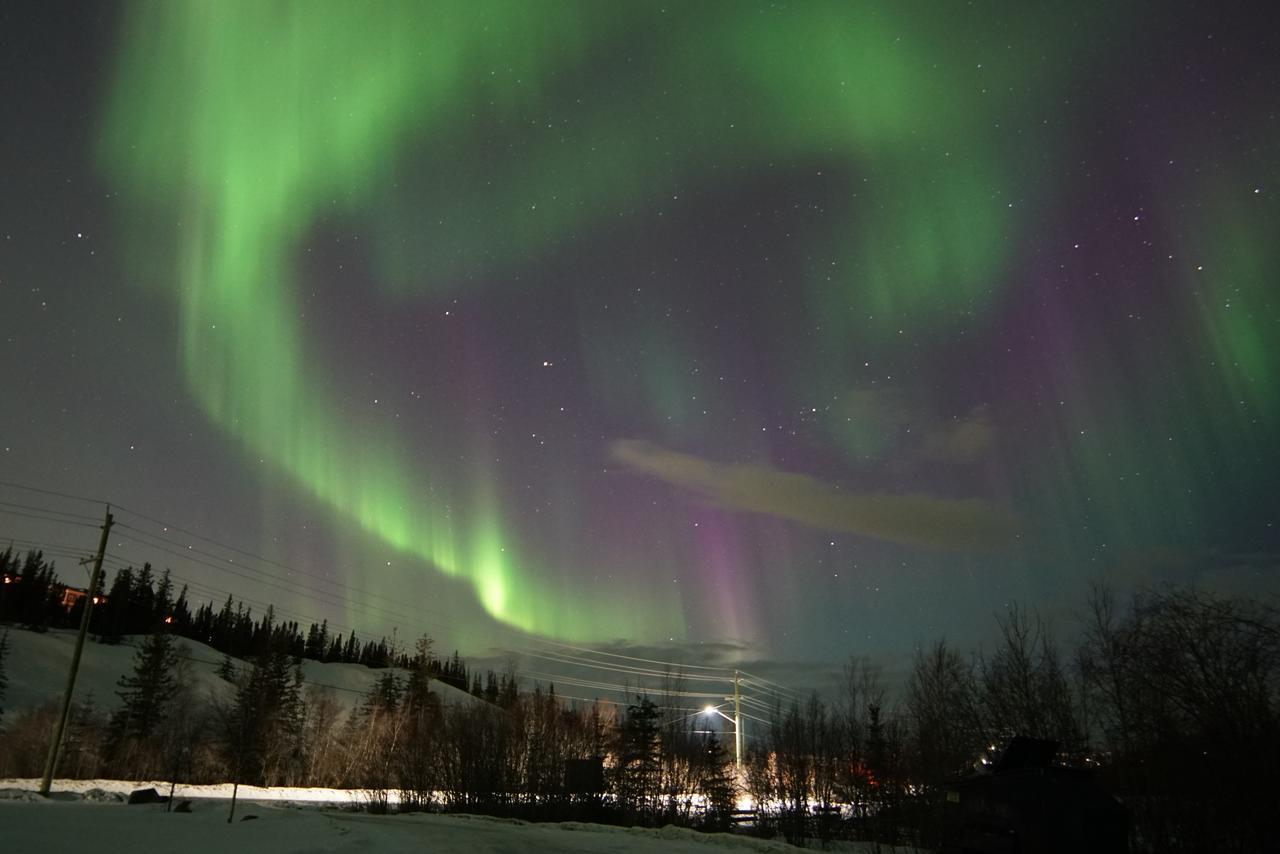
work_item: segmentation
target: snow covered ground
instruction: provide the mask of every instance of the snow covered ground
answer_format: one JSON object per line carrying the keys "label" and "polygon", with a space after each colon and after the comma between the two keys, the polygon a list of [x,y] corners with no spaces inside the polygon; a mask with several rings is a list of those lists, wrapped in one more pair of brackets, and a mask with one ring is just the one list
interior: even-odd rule
{"label": "snow covered ground", "polygon": [[[681,828],[642,829],[572,822],[534,824],[516,820],[464,815],[374,815],[338,808],[359,803],[359,794],[338,790],[241,787],[235,823],[226,823],[231,786],[179,786],[174,800],[192,799],[191,813],[166,812],[163,805],[127,805],[123,799],[129,790],[154,784],[113,780],[55,781],[51,800],[34,793],[39,781],[0,779],[0,850],[17,854],[91,851],[100,854],[233,852],[239,854],[297,854],[429,852],[436,854],[485,854],[503,852],[666,852],[673,854],[716,851],[781,852],[797,850],[784,843],[730,834],[704,834]],[[862,854],[916,854],[913,849],[876,847],[868,843],[835,843],[829,850]],[[155,783],[154,787],[167,795],[167,784]],[[315,806],[328,801],[328,809]]]}
{"label": "snow covered ground", "polygon": [[[326,854],[330,852],[431,852],[435,854],[485,854],[489,852],[706,852],[710,849],[763,852],[794,851],[784,843],[728,834],[706,834],[675,827],[657,829],[623,828],[574,822],[539,824],[479,816],[418,814],[381,816],[335,809],[301,808],[295,805],[261,803],[262,790],[244,792],[251,800],[238,805],[236,822],[228,824],[225,801],[197,800],[191,813],[165,812],[163,805],[133,805],[106,800],[126,786],[112,781],[74,781],[74,794],[59,780],[54,799],[45,800],[30,790],[31,781],[0,780],[0,847],[7,852],[66,852],[91,851],[103,853],[178,852],[189,854],[232,851],[236,854]],[[278,799],[297,800],[283,796],[291,790],[276,790],[269,793]],[[203,798],[217,797],[210,787],[199,787]],[[871,852],[869,845],[836,850]],[[219,794],[229,795],[229,786]]]}
{"label": "snow covered ground", "polygon": [[685,829],[637,830],[574,823],[538,825],[486,817],[429,815],[379,816],[350,812],[251,805],[238,809],[238,819],[254,815],[257,819],[227,824],[225,804],[200,804],[190,814],[166,813],[161,805],[136,806],[114,803],[0,800],[0,844],[6,852],[90,852],[130,854],[153,852],[264,854],[320,854],[324,852],[417,852],[481,854],[485,852],[706,852],[708,845],[751,851],[784,851],[787,845],[724,835],[706,836]]}
{"label": "snow covered ground", "polygon": [[[300,787],[262,787],[241,785],[236,798],[245,802],[311,805],[327,805],[339,807],[364,807],[369,799],[361,790]],[[51,789],[55,796],[75,799],[124,800],[131,791],[153,787],[162,795],[169,795],[171,783],[165,780],[54,779]],[[229,800],[232,794],[232,784],[190,784],[180,783],[173,788],[175,802],[187,799],[204,799]],[[18,797],[17,792],[36,792],[41,781],[34,778],[0,778],[0,792],[10,792],[9,798]],[[390,792],[389,802],[398,803],[395,792]]]}

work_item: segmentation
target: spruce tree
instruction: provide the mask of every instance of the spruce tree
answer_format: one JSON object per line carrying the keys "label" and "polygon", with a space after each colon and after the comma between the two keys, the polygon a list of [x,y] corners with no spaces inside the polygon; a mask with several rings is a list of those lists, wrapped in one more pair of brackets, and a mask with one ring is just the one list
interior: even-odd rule
{"label": "spruce tree", "polygon": [[174,601],[170,610],[173,619],[172,629],[175,633],[190,637],[192,620],[188,600],[188,587],[184,584],[180,591],[178,596]]}
{"label": "spruce tree", "polygon": [[[493,704],[497,704],[499,699],[499,687],[497,677],[493,670],[489,670],[487,673],[485,684],[481,695],[485,701]],[[480,679],[477,674],[477,681]]]}
{"label": "spruce tree", "polygon": [[699,788],[705,799],[703,822],[707,830],[729,830],[733,810],[736,805],[736,783],[730,757],[714,731],[710,732],[704,744],[699,779]]}
{"label": "spruce tree", "polygon": [[304,657],[314,660],[319,660],[323,654],[324,645],[320,639],[320,634],[319,627],[313,622],[309,627],[303,653]]}
{"label": "spruce tree", "polygon": [[126,612],[128,608],[134,582],[132,568],[125,567],[117,572],[106,597],[105,607],[94,611],[94,621],[98,628],[100,642],[118,644],[126,630]]}
{"label": "spruce tree", "polygon": [[233,639],[234,627],[237,613],[233,609],[233,599],[229,593],[227,599],[217,614],[213,619],[208,643],[216,649],[228,652]]}
{"label": "spruce tree", "polygon": [[[0,704],[4,703],[3,702],[7,686],[7,676],[5,670],[5,660],[7,656],[9,648],[9,636],[7,628],[0,636]],[[3,705],[0,705],[0,716],[4,713]]]}
{"label": "spruce tree", "polygon": [[44,562],[42,551],[36,550],[27,552],[21,572],[20,593],[22,603],[20,619],[25,626],[33,630],[44,632],[47,628],[56,602],[52,588],[57,582],[53,564]]}
{"label": "spruce tree", "polygon": [[429,635],[423,635],[417,642],[404,693],[404,704],[412,710],[418,710],[427,706],[432,675],[433,658],[431,652],[432,640]]}
{"label": "spruce tree", "polygon": [[158,624],[163,623],[167,617],[172,617],[172,598],[173,586],[169,569],[165,569],[157,586],[153,598],[149,629]]}
{"label": "spruce tree", "polygon": [[366,706],[376,709],[387,714],[394,714],[399,707],[403,691],[403,687],[400,680],[393,671],[388,671],[378,678],[366,699]]}
{"label": "spruce tree", "polygon": [[156,608],[154,584],[154,573],[150,563],[146,561],[141,570],[135,577],[126,607],[126,622],[125,633],[130,634],[140,634],[154,630],[154,616]]}
{"label": "spruce tree", "polygon": [[616,770],[616,789],[619,806],[642,813],[652,811],[656,803],[660,779],[658,713],[657,705],[647,697],[639,696],[636,703],[628,705],[626,717],[619,730],[618,763]]}
{"label": "spruce tree", "polygon": [[179,658],[173,636],[164,631],[156,631],[146,637],[135,654],[133,672],[119,680],[117,693],[123,702],[123,707],[116,715],[112,726],[114,739],[149,737],[164,717],[178,688],[174,673]]}
{"label": "spruce tree", "polygon": [[301,694],[302,674],[283,650],[270,649],[256,659],[251,670],[240,679],[233,707],[224,720],[223,752],[235,782],[276,785],[285,780],[292,780],[296,769],[302,767],[301,740],[305,709]]}
{"label": "spruce tree", "polygon": [[19,603],[17,586],[14,582],[18,569],[17,558],[13,555],[12,546],[0,553],[0,574],[3,578],[0,588],[0,622],[11,622],[16,616]]}
{"label": "spruce tree", "polygon": [[323,659],[327,663],[340,662],[342,658],[342,643],[340,635],[333,638]]}

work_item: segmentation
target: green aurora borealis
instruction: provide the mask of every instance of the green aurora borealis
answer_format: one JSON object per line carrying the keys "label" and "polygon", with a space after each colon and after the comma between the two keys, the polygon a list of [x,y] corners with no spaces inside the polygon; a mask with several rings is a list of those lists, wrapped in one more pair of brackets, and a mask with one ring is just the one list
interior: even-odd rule
{"label": "green aurora borealis", "polygon": [[[118,15],[83,156],[108,191],[115,268],[147,312],[178,317],[170,349],[188,398],[235,448],[208,452],[273,484],[259,523],[278,559],[318,560],[274,519],[332,514],[317,525],[356,530],[343,554],[393,554],[361,568],[320,568],[391,596],[453,578],[502,626],[570,642],[728,639],[794,655],[807,643],[831,655],[845,638],[960,632],[971,614],[1013,597],[1054,603],[1099,574],[1127,581],[1194,579],[1252,590],[1275,589],[1276,499],[1264,473],[1274,467],[1280,382],[1276,117],[1252,93],[1277,75],[1262,52],[1215,53],[1194,13],[1133,5],[759,4],[157,2],[125,5]],[[108,463],[99,492],[134,464]],[[1224,24],[1220,42],[1252,31],[1244,21]],[[453,587],[423,596],[446,610]]]}

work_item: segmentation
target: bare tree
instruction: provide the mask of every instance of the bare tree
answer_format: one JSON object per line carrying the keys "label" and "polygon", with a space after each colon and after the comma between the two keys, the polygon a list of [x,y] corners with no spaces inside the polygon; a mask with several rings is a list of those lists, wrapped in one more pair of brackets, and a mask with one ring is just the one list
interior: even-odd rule
{"label": "bare tree", "polygon": [[908,724],[913,775],[919,784],[934,786],[972,766],[983,746],[978,701],[978,688],[973,666],[943,640],[939,640],[927,649],[917,649],[911,673],[905,691],[905,705]]}
{"label": "bare tree", "polygon": [[1005,616],[997,618],[1001,639],[994,653],[980,662],[982,715],[989,739],[999,745],[1016,735],[1058,740],[1065,754],[1082,757],[1086,749],[1085,736],[1078,703],[1057,648],[1046,625],[1035,612],[1028,612],[1014,605]]}
{"label": "bare tree", "polygon": [[1274,849],[1277,843],[1271,812],[1273,792],[1280,790],[1280,616],[1273,605],[1254,600],[1221,597],[1193,589],[1162,588],[1136,594],[1126,612],[1120,613],[1109,590],[1095,586],[1088,629],[1079,653],[1092,719],[1098,722],[1110,774],[1134,811],[1135,846],[1141,850],[1178,851],[1253,851]]}

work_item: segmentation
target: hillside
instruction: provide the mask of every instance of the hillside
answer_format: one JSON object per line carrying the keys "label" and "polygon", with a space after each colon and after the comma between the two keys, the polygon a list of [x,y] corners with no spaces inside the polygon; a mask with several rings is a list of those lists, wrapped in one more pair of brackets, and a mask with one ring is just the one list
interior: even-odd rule
{"label": "hillside", "polygon": [[[16,711],[39,706],[62,696],[77,634],[71,630],[52,630],[41,633],[9,627],[9,652],[4,663],[9,682],[2,704],[7,718]],[[116,692],[119,679],[132,671],[135,648],[142,636],[132,636],[115,645],[86,641],[76,684],[75,701],[79,703],[91,697],[96,705],[108,712],[120,705]],[[328,663],[303,659],[304,680],[309,684],[328,687],[345,712],[357,705],[385,670],[374,670],[359,664]],[[219,677],[216,671],[224,656],[211,647],[183,637],[178,643],[187,649],[185,655],[198,696],[224,699],[230,697],[231,685]],[[445,704],[484,704],[481,700],[442,682],[432,682],[432,689]],[[245,661],[232,657],[232,663],[237,669],[250,667]]]}

